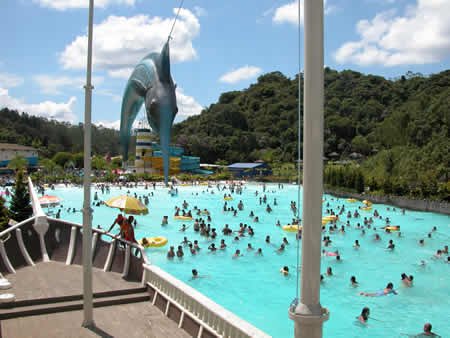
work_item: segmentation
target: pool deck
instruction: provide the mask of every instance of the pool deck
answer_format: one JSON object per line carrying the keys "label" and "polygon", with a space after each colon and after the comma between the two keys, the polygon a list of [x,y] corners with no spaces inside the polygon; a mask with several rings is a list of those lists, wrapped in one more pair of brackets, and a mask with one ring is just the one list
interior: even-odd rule
{"label": "pool deck", "polygon": [[[132,304],[111,305],[94,309],[95,328],[84,328],[80,326],[83,320],[83,311],[79,310],[6,319],[0,320],[0,337],[108,337],[150,337],[154,338],[165,337],[183,338],[191,337],[174,322],[168,318],[156,307],[152,305],[150,301],[140,301]],[[42,262],[38,263],[33,267],[29,266],[17,270],[15,274],[4,275],[14,285],[11,289],[2,291],[2,293],[14,293],[16,297],[16,302],[53,297],[59,297],[82,294],[82,267],[53,261],[46,263]],[[125,281],[119,273],[107,272],[93,268],[93,285],[94,293],[131,289],[138,289],[142,287],[140,283]],[[8,309],[0,309],[0,316],[10,310]]]}

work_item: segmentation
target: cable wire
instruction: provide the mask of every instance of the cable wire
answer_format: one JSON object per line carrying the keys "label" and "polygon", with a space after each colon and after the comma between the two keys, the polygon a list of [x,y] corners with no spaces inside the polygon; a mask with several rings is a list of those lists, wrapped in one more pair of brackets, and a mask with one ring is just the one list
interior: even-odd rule
{"label": "cable wire", "polygon": [[183,6],[184,0],[181,0],[180,6],[179,7],[175,18],[171,29],[169,34],[168,39],[169,41],[172,37],[172,34],[176,23],[179,16],[179,14]]}

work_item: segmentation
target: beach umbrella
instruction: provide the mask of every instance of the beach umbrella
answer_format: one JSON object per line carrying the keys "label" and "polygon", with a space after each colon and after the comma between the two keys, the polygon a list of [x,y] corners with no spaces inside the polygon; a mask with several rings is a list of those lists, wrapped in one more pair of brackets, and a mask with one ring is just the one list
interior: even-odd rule
{"label": "beach umbrella", "polygon": [[59,197],[55,196],[48,195],[44,195],[38,199],[41,206],[46,207],[57,205],[61,202],[61,199]]}
{"label": "beach umbrella", "polygon": [[106,205],[113,208],[117,208],[124,212],[128,214],[148,214],[148,209],[142,202],[135,198],[130,196],[124,195],[114,197],[110,199],[105,202]]}

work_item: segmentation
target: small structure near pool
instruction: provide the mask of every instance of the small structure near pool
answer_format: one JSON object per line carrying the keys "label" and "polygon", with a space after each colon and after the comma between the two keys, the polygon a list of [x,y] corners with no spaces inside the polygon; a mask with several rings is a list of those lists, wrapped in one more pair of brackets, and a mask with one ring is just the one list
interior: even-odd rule
{"label": "small structure near pool", "polygon": [[273,174],[270,168],[265,162],[255,162],[253,163],[236,163],[232,164],[227,167],[230,172],[236,177],[246,177],[265,176]]}

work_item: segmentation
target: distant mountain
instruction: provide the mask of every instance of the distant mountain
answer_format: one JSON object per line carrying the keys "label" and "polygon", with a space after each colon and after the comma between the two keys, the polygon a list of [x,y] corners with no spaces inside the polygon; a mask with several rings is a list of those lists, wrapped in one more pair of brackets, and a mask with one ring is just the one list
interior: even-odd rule
{"label": "distant mountain", "polygon": [[[0,110],[0,142],[15,143],[25,145],[33,146],[39,149],[40,155],[44,157],[52,157],[55,153],[64,151],[75,153],[83,151],[83,124],[74,125],[31,115],[4,108]],[[115,155],[119,153],[119,138],[118,131],[92,125],[92,150],[94,154],[102,154],[111,153],[111,155]]]}

